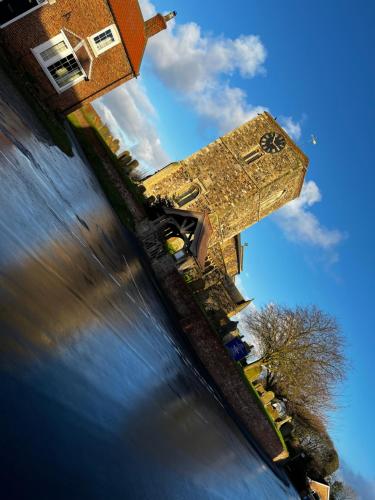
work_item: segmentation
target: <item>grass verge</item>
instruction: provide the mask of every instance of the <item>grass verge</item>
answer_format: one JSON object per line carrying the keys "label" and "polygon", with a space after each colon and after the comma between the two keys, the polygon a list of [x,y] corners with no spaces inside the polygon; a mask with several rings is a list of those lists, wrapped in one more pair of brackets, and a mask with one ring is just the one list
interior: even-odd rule
{"label": "grass verge", "polygon": [[82,128],[77,118],[72,114],[68,116],[68,121],[80,144],[91,166],[93,171],[105,194],[109,202],[123,224],[129,229],[134,230],[134,220],[132,215],[117,189],[114,185],[100,159],[93,149],[92,144],[87,135],[87,129]]}
{"label": "grass verge", "polygon": [[106,152],[108,158],[118,173],[126,188],[131,193],[133,197],[140,205],[144,205],[145,199],[135,183],[131,179],[128,174],[121,165],[118,159],[116,154],[112,152],[105,140],[98,129],[94,119],[90,112],[87,108],[84,107],[80,110],[88,123],[91,129],[102,146]]}
{"label": "grass verge", "polygon": [[30,75],[20,71],[9,58],[4,48],[0,46],[0,65],[12,82],[14,86],[28,104],[43,127],[45,128],[54,144],[63,152],[69,156],[73,156],[73,152],[71,142],[62,122],[58,116],[41,102],[35,85]]}
{"label": "grass verge", "polygon": [[[239,371],[244,382],[248,388],[249,392],[252,393],[260,408],[265,415],[271,426],[274,430],[278,437],[282,445],[284,451],[289,451],[280,430],[276,426],[272,418],[267,411],[262,402],[257,392],[253,386],[248,380],[243,372],[243,368],[240,363],[233,361],[236,364]],[[203,307],[193,294],[195,301],[200,308],[204,316],[205,316],[213,331],[221,340],[221,337],[211,319],[207,314]],[[224,345],[222,349],[225,349]]]}
{"label": "grass verge", "polygon": [[[280,430],[276,427],[275,423],[263,404],[257,392],[251,383],[249,382],[244,373],[243,368],[240,363],[232,360],[232,362],[236,364],[241,376],[249,391],[253,396],[263,414],[265,415],[271,427],[276,434],[279,440],[284,451],[289,452],[283,436]],[[214,323],[205,310],[201,303],[197,299],[194,293],[192,296],[202,313],[205,317],[211,328],[212,332],[218,336],[222,340],[221,336],[220,336]],[[226,350],[224,346],[223,344],[223,349]],[[229,353],[227,352],[227,353],[229,357]]]}
{"label": "grass verge", "polygon": [[249,382],[244,373],[241,365],[237,363],[241,376],[248,388],[251,393],[253,394],[256,401],[262,411],[267,418],[270,424],[274,430],[278,437],[281,443],[283,450],[288,451],[287,446],[280,430],[276,426],[272,418],[267,411],[262,402],[257,392],[251,383]]}

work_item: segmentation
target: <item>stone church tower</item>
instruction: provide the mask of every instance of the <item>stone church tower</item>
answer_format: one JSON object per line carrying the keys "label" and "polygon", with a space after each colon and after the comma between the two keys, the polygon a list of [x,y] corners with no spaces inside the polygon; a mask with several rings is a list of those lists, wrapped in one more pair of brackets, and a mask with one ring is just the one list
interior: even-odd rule
{"label": "stone church tower", "polygon": [[170,164],[143,181],[146,196],[159,195],[173,200],[177,208],[208,213],[213,231],[210,240],[210,246],[226,241],[295,198],[299,196],[308,165],[308,159],[269,113],[265,112],[213,142],[182,161]]}

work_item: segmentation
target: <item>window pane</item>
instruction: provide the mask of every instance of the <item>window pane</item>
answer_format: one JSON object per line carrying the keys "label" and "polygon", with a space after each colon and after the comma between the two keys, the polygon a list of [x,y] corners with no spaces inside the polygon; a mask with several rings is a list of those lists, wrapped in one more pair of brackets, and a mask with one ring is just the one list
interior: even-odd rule
{"label": "window pane", "polygon": [[65,41],[61,41],[56,44],[52,46],[44,51],[40,53],[40,55],[44,61],[46,61],[58,55],[67,49],[67,45],[66,45]]}
{"label": "window pane", "polygon": [[254,152],[249,153],[243,157],[244,161],[249,164],[258,159],[262,156],[262,153],[258,150],[252,151]]}
{"label": "window pane", "polygon": [[65,86],[72,82],[83,75],[83,74],[74,56],[71,54],[66,57],[49,66],[47,68],[57,84],[60,88]]}
{"label": "window pane", "polygon": [[115,42],[115,38],[113,33],[111,29],[110,28],[106,30],[105,30],[94,37],[94,41],[99,51],[102,50],[109,45],[113,44]]}
{"label": "window pane", "polygon": [[179,207],[183,206],[191,201],[196,198],[199,194],[200,190],[198,186],[194,185],[192,185],[188,190],[181,194],[175,197],[175,199]]}
{"label": "window pane", "polygon": [[15,18],[20,15],[25,13],[29,10],[37,6],[41,2],[37,0],[2,0],[0,3],[0,24],[3,24]]}

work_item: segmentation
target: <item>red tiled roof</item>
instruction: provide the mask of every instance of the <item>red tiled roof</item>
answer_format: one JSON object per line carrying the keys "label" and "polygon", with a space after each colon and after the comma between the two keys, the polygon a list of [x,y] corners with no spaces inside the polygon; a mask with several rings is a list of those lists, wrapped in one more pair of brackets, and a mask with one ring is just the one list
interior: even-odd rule
{"label": "red tiled roof", "polygon": [[134,74],[138,76],[147,40],[145,29],[144,20],[140,9],[138,0],[107,0],[113,15],[132,67]]}

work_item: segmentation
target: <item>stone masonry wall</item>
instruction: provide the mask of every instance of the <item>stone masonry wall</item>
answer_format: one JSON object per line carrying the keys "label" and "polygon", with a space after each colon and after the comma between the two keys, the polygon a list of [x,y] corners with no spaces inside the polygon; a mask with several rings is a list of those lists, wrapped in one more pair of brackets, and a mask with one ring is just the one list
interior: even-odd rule
{"label": "stone masonry wall", "polygon": [[231,298],[224,287],[223,280],[211,286],[200,291],[196,295],[198,296],[199,302],[203,304],[206,311],[221,311],[227,315],[235,309],[236,305]]}
{"label": "stone masonry wall", "polygon": [[214,266],[222,271],[222,272],[225,271],[225,265],[224,258],[222,250],[222,247],[220,243],[218,243],[213,245],[208,249],[207,258]]}
{"label": "stone masonry wall", "polygon": [[237,250],[237,246],[235,238],[230,238],[232,239],[225,240],[222,244],[221,248],[227,274],[232,277],[236,275],[240,272],[238,261]]}
{"label": "stone masonry wall", "polygon": [[[159,195],[174,199],[194,185],[199,186],[200,194],[181,208],[209,212],[214,232],[211,238],[210,245],[229,239],[294,198],[299,194],[306,171],[308,160],[270,115],[264,113],[181,161],[163,169],[144,181],[147,195]],[[277,154],[264,153],[258,144],[263,134],[270,131],[280,133],[286,138],[286,147]],[[263,153],[260,158],[249,164],[244,161],[243,156],[255,150]]]}
{"label": "stone masonry wall", "polygon": [[[154,230],[153,222],[144,219],[137,224],[137,235],[149,256],[151,265],[158,280],[159,285],[170,302],[171,306],[177,314],[182,329],[195,351],[217,386],[226,401],[258,444],[270,458],[276,461],[286,458],[288,455],[275,431],[265,415],[254,395],[249,389],[240,372],[237,364],[230,358],[219,337],[213,329],[197,304],[190,289],[176,269],[173,258],[167,253],[157,251],[153,257],[152,255],[157,245],[153,238]],[[150,237],[152,241],[150,248]]]}
{"label": "stone masonry wall", "polygon": [[179,316],[181,327],[198,356],[208,371],[227,402],[259,445],[272,460],[285,459],[287,455],[276,433],[244,381],[236,365],[230,358],[217,335],[213,330],[198,306],[193,299],[190,291],[178,272],[161,260],[157,260],[152,264],[162,289],[171,302]]}

